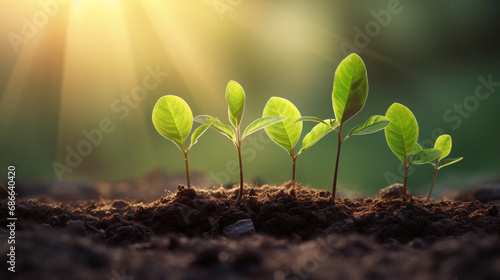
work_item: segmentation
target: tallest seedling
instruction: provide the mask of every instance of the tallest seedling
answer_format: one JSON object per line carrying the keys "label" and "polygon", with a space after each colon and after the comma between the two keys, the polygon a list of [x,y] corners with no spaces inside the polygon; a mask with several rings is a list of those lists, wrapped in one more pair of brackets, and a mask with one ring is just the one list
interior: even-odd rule
{"label": "tallest seedling", "polygon": [[354,127],[346,136],[342,138],[342,131],[345,123],[359,112],[363,108],[367,98],[368,92],[368,81],[366,69],[362,60],[358,55],[353,53],[342,61],[336,70],[334,80],[332,98],[335,120],[330,120],[327,122],[315,117],[304,117],[300,120],[306,120],[320,122],[319,126],[329,125],[338,135],[337,153],[335,167],[332,191],[333,201],[335,201],[336,188],[341,147],[342,143],[351,136],[368,134],[376,132],[385,128],[391,122],[386,117],[377,115],[370,117],[364,124]]}

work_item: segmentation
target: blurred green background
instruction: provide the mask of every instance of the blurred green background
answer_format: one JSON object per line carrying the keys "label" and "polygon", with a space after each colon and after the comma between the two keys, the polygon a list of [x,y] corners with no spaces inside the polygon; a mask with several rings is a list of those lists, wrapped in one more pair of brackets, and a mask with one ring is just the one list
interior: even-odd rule
{"label": "blurred green background", "polygon": [[[94,0],[13,2],[2,0],[0,4],[0,167],[5,176],[10,163],[17,167],[17,179],[25,181],[102,181],[138,178],[159,167],[169,175],[184,174],[183,156],[176,146],[159,135],[151,124],[151,111],[157,99],[166,94],[179,95],[190,104],[194,114],[211,114],[227,122],[227,109],[224,97],[225,86],[229,80],[237,80],[246,90],[246,110],[243,122],[245,126],[261,115],[266,102],[272,95],[287,98],[297,106],[302,114],[327,118],[333,116],[331,97],[335,68],[348,53],[355,51],[363,58],[367,68],[370,87],[368,99],[364,109],[345,125],[350,129],[375,114],[383,114],[394,101],[404,104],[413,111],[420,125],[420,142],[428,146],[441,132],[453,136],[452,157],[464,156],[464,161],[441,170],[437,183],[437,190],[475,184],[498,178],[499,160],[500,52],[498,36],[500,24],[500,2],[447,0],[435,1],[259,1],[241,0],[145,1]],[[379,189],[395,181],[402,182],[400,164],[386,144],[383,131],[372,135],[355,137],[344,143],[339,171],[340,195],[362,193],[372,196]],[[244,173],[247,182],[280,183],[291,178],[291,161],[286,152],[259,133],[244,145]],[[238,181],[238,175],[230,168],[238,156],[229,139],[209,130],[190,153],[191,170],[205,173],[209,183],[218,184]],[[302,184],[325,189],[331,188],[337,141],[333,132],[297,159],[297,180]],[[417,193],[426,193],[434,174],[431,166],[416,166],[409,179],[410,189]],[[94,133],[102,121],[107,130],[89,146],[83,131]],[[70,156],[73,166],[67,162],[68,149],[86,153],[79,162]],[[313,123],[305,123],[303,135],[312,128]],[[486,80],[494,81],[476,90]]]}

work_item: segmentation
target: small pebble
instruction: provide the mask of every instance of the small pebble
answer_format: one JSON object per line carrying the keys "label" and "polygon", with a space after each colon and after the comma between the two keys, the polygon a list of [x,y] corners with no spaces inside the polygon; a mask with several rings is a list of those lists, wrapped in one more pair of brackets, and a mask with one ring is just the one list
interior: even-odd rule
{"label": "small pebble", "polygon": [[424,241],[420,238],[416,238],[410,242],[409,243],[408,245],[415,248],[422,248],[424,244]]}
{"label": "small pebble", "polygon": [[71,220],[65,223],[66,227],[69,231],[70,231],[81,236],[86,236],[87,234],[86,228],[84,223],[83,221],[75,220]]}
{"label": "small pebble", "polygon": [[225,235],[231,238],[235,238],[248,233],[255,233],[255,228],[253,223],[251,219],[242,219],[224,228],[223,231]]}

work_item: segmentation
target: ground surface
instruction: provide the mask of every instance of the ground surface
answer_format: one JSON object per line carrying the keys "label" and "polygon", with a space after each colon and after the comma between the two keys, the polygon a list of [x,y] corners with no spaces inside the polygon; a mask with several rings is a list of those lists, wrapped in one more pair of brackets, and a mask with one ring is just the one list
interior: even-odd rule
{"label": "ground surface", "polygon": [[[5,241],[7,212],[6,201],[2,201],[0,216],[3,239],[0,245],[1,279],[114,279],[118,280],[147,279],[418,279],[497,279],[500,275],[500,201],[478,202],[433,201],[427,204],[419,198],[353,199],[339,199],[333,205],[327,192],[299,187],[291,191],[281,187],[246,188],[245,196],[239,204],[236,200],[237,189],[220,188],[215,190],[188,189],[180,186],[178,191],[152,202],[117,200],[96,200],[59,204],[43,199],[19,200],[16,211],[18,219],[16,230],[16,274],[6,271],[6,253],[9,248]],[[248,233],[240,236],[227,231],[236,221],[250,219],[255,228],[244,228]]]}

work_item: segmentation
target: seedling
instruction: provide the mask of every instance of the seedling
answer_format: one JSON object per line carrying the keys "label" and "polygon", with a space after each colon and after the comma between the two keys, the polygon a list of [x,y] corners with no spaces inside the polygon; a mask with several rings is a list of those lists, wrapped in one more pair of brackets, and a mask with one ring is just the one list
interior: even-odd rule
{"label": "seedling", "polygon": [[319,130],[325,130],[324,125],[329,126],[330,130],[320,137],[316,141],[334,129],[338,136],[337,156],[336,159],[333,184],[332,191],[333,201],[335,201],[337,179],[339,162],[341,147],[342,143],[351,136],[369,134],[376,132],[385,128],[391,122],[386,117],[377,115],[372,116],[364,123],[353,128],[346,136],[342,138],[342,133],[343,125],[363,108],[368,94],[368,80],[365,66],[362,60],[358,55],[353,53],[342,61],[336,70],[335,74],[332,98],[335,119],[325,121],[316,117],[303,117],[298,120],[319,122],[319,128],[315,127]]}
{"label": "seedling", "polygon": [[193,121],[193,117],[192,112],[188,104],[180,97],[172,95],[167,95],[160,98],[153,109],[152,118],[153,123],[156,129],[161,135],[175,143],[183,153],[185,161],[186,174],[188,187],[191,187],[188,159],[188,153],[191,147],[196,144],[198,139],[217,119],[213,118],[207,120],[207,122],[196,129],[191,135],[191,143],[186,149],[184,143],[192,129]]}
{"label": "seedling", "polygon": [[[288,152],[292,159],[292,187],[294,187],[296,179],[296,159],[301,153],[312,146],[324,136],[332,130],[330,126],[320,123],[303,138],[302,147],[295,155],[294,149],[300,137],[304,123],[297,121],[302,117],[299,111],[293,103],[286,99],[278,97],[272,97],[267,103],[263,112],[263,116],[279,116],[287,118],[280,122],[266,127],[265,130],[268,135],[276,144],[280,146]],[[328,122],[331,120],[324,120],[324,122]]]}
{"label": "seedling", "polygon": [[[240,201],[243,193],[243,172],[242,168],[241,145],[243,139],[249,135],[262,129],[268,126],[279,122],[285,119],[284,117],[276,116],[269,116],[260,118],[252,122],[244,131],[242,135],[240,130],[241,122],[244,113],[245,105],[245,93],[240,84],[235,81],[230,81],[227,86],[225,96],[228,103],[228,116],[232,126],[230,126],[223,124],[218,120],[214,121],[211,127],[220,133],[228,137],[236,146],[239,160],[240,182],[240,191],[237,200]],[[206,124],[215,118],[206,115],[195,118],[196,121]]]}
{"label": "seedling", "polygon": [[419,131],[417,120],[411,111],[403,105],[398,103],[393,103],[388,109],[385,116],[390,120],[390,124],[385,129],[386,140],[391,150],[402,162],[405,168],[405,174],[403,191],[403,195],[406,195],[408,172],[408,170],[411,164],[423,164],[428,163],[438,158],[442,152],[437,149],[423,149],[417,142]]}
{"label": "seedling", "polygon": [[442,152],[440,156],[434,160],[429,163],[435,168],[435,172],[431,188],[429,193],[427,197],[427,202],[429,201],[436,179],[438,172],[441,168],[455,163],[461,161],[464,157],[455,158],[443,159],[448,156],[451,150],[452,146],[452,139],[450,135],[444,134],[437,138],[435,143],[434,148]]}

